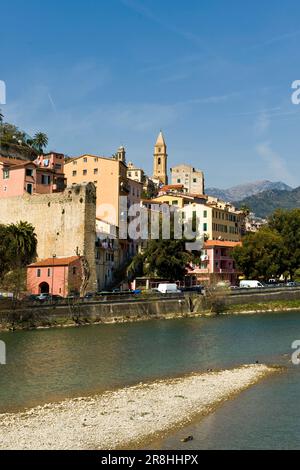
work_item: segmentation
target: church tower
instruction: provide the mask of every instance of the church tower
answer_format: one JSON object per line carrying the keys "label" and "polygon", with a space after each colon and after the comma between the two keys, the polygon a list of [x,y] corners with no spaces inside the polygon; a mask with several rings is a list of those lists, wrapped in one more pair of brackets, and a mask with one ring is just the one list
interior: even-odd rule
{"label": "church tower", "polygon": [[164,185],[168,185],[167,166],[167,148],[162,131],[160,131],[155,145],[154,154],[154,167],[153,178],[158,179]]}
{"label": "church tower", "polygon": [[125,146],[120,146],[118,150],[116,155],[116,159],[124,163],[126,163],[126,151],[124,147]]}

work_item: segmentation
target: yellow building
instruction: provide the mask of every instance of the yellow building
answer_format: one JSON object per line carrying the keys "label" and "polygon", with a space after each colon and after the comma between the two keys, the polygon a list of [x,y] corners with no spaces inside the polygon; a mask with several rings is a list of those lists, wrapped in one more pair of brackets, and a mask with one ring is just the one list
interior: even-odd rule
{"label": "yellow building", "polygon": [[151,200],[143,200],[143,205],[149,209],[156,205],[167,204],[183,211],[185,219],[192,219],[196,213],[200,220],[201,233],[205,235],[208,240],[220,240],[234,242],[240,242],[244,223],[244,216],[242,212],[236,210],[232,205],[207,196],[194,196],[175,192],[171,189],[166,189],[165,193]]}

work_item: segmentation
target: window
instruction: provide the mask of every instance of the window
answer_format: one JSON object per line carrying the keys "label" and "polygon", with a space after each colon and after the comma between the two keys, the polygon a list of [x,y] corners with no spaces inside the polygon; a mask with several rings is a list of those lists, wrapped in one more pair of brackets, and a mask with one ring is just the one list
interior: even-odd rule
{"label": "window", "polygon": [[40,278],[41,276],[41,269],[37,269],[37,277]]}
{"label": "window", "polygon": [[52,276],[51,275],[51,268],[48,268],[47,273],[48,277]]}
{"label": "window", "polygon": [[197,230],[197,211],[193,211],[192,216],[192,230],[195,231]]}
{"label": "window", "polygon": [[73,160],[73,165],[77,165],[77,160],[75,160],[74,162]]}
{"label": "window", "polygon": [[29,183],[29,184],[26,185],[26,189],[27,193],[32,194],[33,192],[33,185]]}
{"label": "window", "polygon": [[48,175],[42,175],[41,182],[44,185],[50,185],[51,181],[51,177]]}
{"label": "window", "polygon": [[87,163],[87,159],[86,156],[83,160],[84,163]]}
{"label": "window", "polygon": [[128,174],[128,177],[132,177],[130,176],[132,175],[130,171]]}
{"label": "window", "polygon": [[61,169],[62,167],[62,165],[61,164],[57,164],[56,162],[55,167],[55,169]]}
{"label": "window", "polygon": [[87,170],[83,170],[83,175],[87,175]]}
{"label": "window", "polygon": [[75,169],[72,173],[72,175],[74,178],[77,174],[77,172]]}
{"label": "window", "polygon": [[135,175],[137,178],[138,176],[138,172],[136,170]]}
{"label": "window", "polygon": [[98,162],[98,158],[96,156],[94,159],[94,162]]}
{"label": "window", "polygon": [[207,223],[204,223],[203,226],[203,231],[206,232],[207,232],[208,226],[207,228]]}
{"label": "window", "polygon": [[97,175],[98,173],[98,169],[96,167],[94,170],[94,174]]}
{"label": "window", "polygon": [[75,275],[76,275],[76,267],[73,267],[72,270],[72,274]]}
{"label": "window", "polygon": [[33,169],[31,169],[27,168],[26,171],[26,176],[28,177],[32,177],[33,175]]}
{"label": "window", "polygon": [[4,169],[3,172],[3,179],[8,179],[9,177],[9,173],[10,175],[9,169]]}
{"label": "window", "polygon": [[181,183],[181,179],[177,179],[177,183],[180,184]]}
{"label": "window", "polygon": [[203,214],[204,218],[207,218],[207,211],[205,210]]}
{"label": "window", "polygon": [[197,179],[195,177],[193,180],[193,183],[197,183]]}
{"label": "window", "polygon": [[161,165],[161,158],[158,158],[158,165]]}

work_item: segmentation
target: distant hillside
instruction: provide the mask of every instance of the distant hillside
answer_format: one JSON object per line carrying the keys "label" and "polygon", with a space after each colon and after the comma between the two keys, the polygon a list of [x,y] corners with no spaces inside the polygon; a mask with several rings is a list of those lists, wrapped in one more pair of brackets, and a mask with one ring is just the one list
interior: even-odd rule
{"label": "distant hillside", "polygon": [[265,180],[255,182],[251,183],[248,183],[232,187],[224,190],[216,188],[206,188],[206,194],[210,195],[229,202],[240,201],[246,198],[257,194],[265,191],[282,190],[290,191],[293,189],[282,182],[273,182]]}
{"label": "distant hillside", "polygon": [[238,207],[244,205],[248,206],[258,217],[267,217],[278,208],[287,209],[300,208],[300,187],[293,190],[277,190],[265,191],[250,197],[245,198],[241,201],[235,202],[233,203]]}

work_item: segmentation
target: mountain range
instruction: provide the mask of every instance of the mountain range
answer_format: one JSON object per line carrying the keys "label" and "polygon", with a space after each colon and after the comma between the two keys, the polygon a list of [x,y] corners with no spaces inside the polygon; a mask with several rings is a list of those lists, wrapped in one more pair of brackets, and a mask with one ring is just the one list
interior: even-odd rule
{"label": "mountain range", "polygon": [[266,180],[263,180],[239,185],[226,189],[221,189],[213,187],[206,188],[206,194],[213,196],[228,202],[240,201],[244,199],[266,191],[292,191],[292,188],[286,184],[282,182],[273,182]]}
{"label": "mountain range", "polygon": [[300,187],[292,190],[270,190],[258,193],[258,194],[245,198],[241,201],[234,201],[234,205],[238,207],[244,205],[250,208],[256,215],[256,216],[264,218],[272,214],[275,210],[279,208],[284,209],[289,209],[300,208]]}

